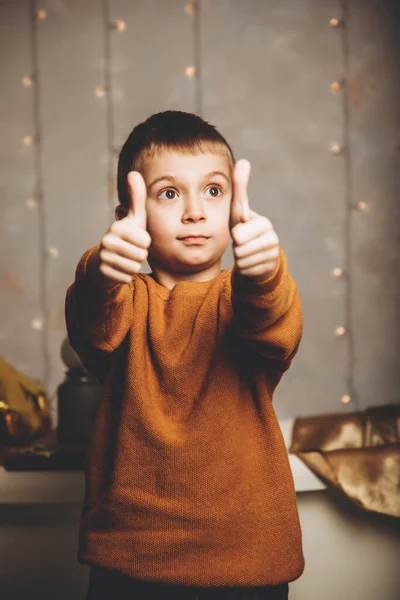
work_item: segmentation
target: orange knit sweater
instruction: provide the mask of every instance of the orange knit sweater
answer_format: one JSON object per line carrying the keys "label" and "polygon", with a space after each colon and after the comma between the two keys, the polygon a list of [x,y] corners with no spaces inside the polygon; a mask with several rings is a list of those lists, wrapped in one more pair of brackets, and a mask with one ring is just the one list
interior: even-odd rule
{"label": "orange knit sweater", "polygon": [[285,253],[281,248],[277,268],[267,281],[256,282],[240,275],[235,266],[206,282],[182,281],[169,291],[149,274],[138,273],[130,284],[118,283],[107,291],[92,284],[86,276],[87,259],[96,246],[86,251],[78,263],[75,279],[66,293],[66,321],[70,343],[88,369],[97,376],[104,388],[87,457],[86,490],[80,525],[78,560],[85,564],[97,564],[145,581],[201,586],[252,586],[275,585],[297,579],[304,570],[301,533],[292,474],[284,441],[272,403],[273,392],[297,351],[303,330],[302,311],[297,286],[289,273]]}

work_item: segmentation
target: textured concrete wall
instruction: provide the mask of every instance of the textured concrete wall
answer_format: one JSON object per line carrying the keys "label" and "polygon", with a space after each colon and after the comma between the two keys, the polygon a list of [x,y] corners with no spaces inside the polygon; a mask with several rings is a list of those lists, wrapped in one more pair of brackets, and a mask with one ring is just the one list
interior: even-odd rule
{"label": "textured concrete wall", "polygon": [[[198,112],[218,127],[230,142],[237,156],[251,160],[250,202],[254,209],[271,219],[288,256],[290,269],[298,284],[304,307],[305,332],[298,355],[275,393],[275,406],[279,418],[327,412],[361,410],[371,405],[398,401],[399,302],[400,80],[400,4],[394,0],[201,0],[193,12],[190,2],[174,0],[45,1],[12,0],[0,2],[1,109],[0,200],[0,355],[30,376],[43,380],[53,401],[55,419],[55,392],[64,375],[59,349],[65,336],[64,297],[79,258],[89,246],[98,243],[111,223],[116,202],[115,181],[117,151],[133,127],[152,113],[170,108]],[[230,248],[223,259],[223,268],[231,268],[234,258]],[[113,24],[121,19],[126,29],[120,32]]]}

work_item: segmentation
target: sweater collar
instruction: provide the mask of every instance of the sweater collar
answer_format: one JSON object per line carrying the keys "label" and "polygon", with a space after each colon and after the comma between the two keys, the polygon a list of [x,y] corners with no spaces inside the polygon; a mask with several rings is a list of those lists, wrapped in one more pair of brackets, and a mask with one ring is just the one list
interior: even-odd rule
{"label": "sweater collar", "polygon": [[221,270],[221,272],[215,277],[209,280],[200,282],[186,280],[176,283],[173,289],[169,289],[157,282],[152,273],[144,274],[148,286],[151,286],[161,298],[168,299],[171,297],[175,297],[185,295],[205,295],[211,288],[215,284],[219,283],[219,280],[222,279],[227,272],[226,270]]}

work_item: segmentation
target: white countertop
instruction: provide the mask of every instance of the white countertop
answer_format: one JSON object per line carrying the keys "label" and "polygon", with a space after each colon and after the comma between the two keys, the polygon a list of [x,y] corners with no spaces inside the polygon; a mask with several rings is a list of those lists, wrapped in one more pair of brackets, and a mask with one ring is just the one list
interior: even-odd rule
{"label": "white countertop", "polygon": [[[0,466],[0,504],[42,504],[65,503],[82,503],[84,494],[84,471],[7,471]],[[326,485],[295,455],[289,453],[289,460],[294,479],[296,492],[326,489]],[[287,449],[290,444],[294,419],[279,421]]]}

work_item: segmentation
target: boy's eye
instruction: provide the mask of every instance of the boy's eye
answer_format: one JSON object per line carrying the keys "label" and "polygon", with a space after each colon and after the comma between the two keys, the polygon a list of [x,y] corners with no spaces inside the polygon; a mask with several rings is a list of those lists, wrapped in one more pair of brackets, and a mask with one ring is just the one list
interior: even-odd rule
{"label": "boy's eye", "polygon": [[165,199],[171,200],[175,198],[176,194],[175,190],[171,189],[167,189],[162,192],[161,193],[158,197],[163,198],[162,194],[166,194],[167,196]]}
{"label": "boy's eye", "polygon": [[214,186],[210,186],[207,191],[210,191],[212,197],[218,197],[219,194],[223,194],[222,193],[221,189],[217,186],[213,185]]}

